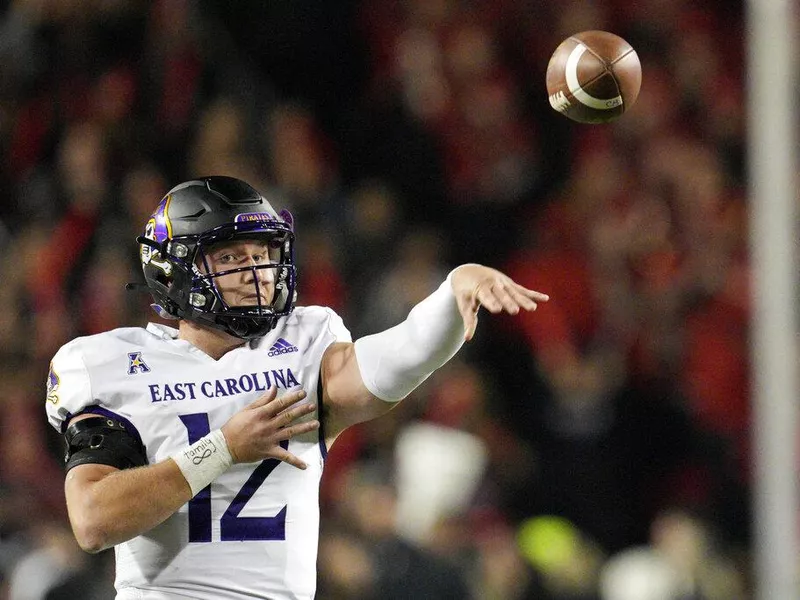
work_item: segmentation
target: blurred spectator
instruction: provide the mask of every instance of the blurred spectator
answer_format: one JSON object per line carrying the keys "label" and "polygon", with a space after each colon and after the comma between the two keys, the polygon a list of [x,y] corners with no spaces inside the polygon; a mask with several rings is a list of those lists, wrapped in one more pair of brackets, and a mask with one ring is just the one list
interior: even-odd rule
{"label": "blurred spectator", "polygon": [[600,549],[591,540],[569,521],[562,518],[547,516],[538,516],[522,522],[517,535],[518,543],[522,554],[541,575],[541,585],[549,597],[561,600],[595,600],[599,570],[605,557]]}
{"label": "blurred spectator", "polygon": [[[424,544],[429,537],[436,522],[465,510],[470,505],[488,462],[486,450],[481,441],[471,434],[454,429],[426,423],[411,423],[406,426],[398,437],[396,450],[397,528],[400,534],[409,539]],[[431,461],[431,456],[436,458],[436,470],[425,468]]]}
{"label": "blurred spectator", "polygon": [[429,229],[419,229],[408,233],[399,242],[393,250],[391,261],[378,278],[373,280],[363,292],[364,296],[361,312],[352,328],[356,335],[362,335],[393,326],[403,320],[413,306],[428,295],[433,288],[446,276],[447,272],[443,257],[445,249],[437,231]]}
{"label": "blurred spectator", "polygon": [[45,522],[33,529],[35,547],[19,559],[10,574],[8,600],[44,600],[52,589],[61,584],[80,569],[87,556],[81,551],[68,527]]}
{"label": "blurred spectator", "polygon": [[745,590],[745,580],[737,564],[730,557],[719,551],[709,526],[699,518],[681,510],[667,510],[658,515],[653,524],[650,546],[628,549],[611,558],[603,569],[601,588],[603,600],[681,600],[688,598],[699,600],[737,600],[747,598]]}
{"label": "blurred spectator", "polygon": [[[339,588],[346,587],[351,591],[367,592],[364,598],[408,599],[417,598],[467,598],[470,594],[463,577],[455,567],[397,535],[397,498],[388,466],[377,463],[356,465],[349,471],[345,497],[341,497],[340,515],[346,525],[359,534],[360,542],[337,536],[335,528],[332,541],[321,546],[320,569],[320,580],[337,582]],[[350,566],[338,574],[325,570],[335,566],[341,558],[330,554],[341,550],[354,559],[366,552],[370,558],[356,568]],[[320,589],[320,598],[326,598],[327,590]]]}

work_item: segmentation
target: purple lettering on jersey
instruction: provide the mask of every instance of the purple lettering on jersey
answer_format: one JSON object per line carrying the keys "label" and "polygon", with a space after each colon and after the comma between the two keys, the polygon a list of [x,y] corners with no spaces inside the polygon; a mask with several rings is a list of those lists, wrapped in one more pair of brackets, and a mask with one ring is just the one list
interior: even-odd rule
{"label": "purple lettering on jersey", "polygon": [[240,388],[244,393],[252,391],[254,387],[253,381],[249,375],[242,375],[239,379],[238,383]]}
{"label": "purple lettering on jersey", "polygon": [[258,378],[258,374],[256,373],[251,373],[250,376],[253,379],[254,383],[254,390],[259,391],[266,391],[267,388],[262,385],[260,385]]}
{"label": "purple lettering on jersey", "polygon": [[189,399],[194,400],[200,397],[208,399],[223,398],[254,392],[262,392],[270,389],[273,385],[279,388],[287,389],[299,386],[299,380],[291,369],[287,368],[240,375],[240,376],[216,380],[199,382],[175,382],[147,385],[151,403],[159,402],[180,401]]}
{"label": "purple lettering on jersey", "polygon": [[148,386],[151,396],[151,402],[158,402],[162,401],[160,393],[160,386],[157,384],[152,384]]}
{"label": "purple lettering on jersey", "polygon": [[165,384],[163,389],[164,395],[164,401],[169,401],[174,400],[176,399],[175,395],[168,384]]}
{"label": "purple lettering on jersey", "polygon": [[273,376],[275,383],[276,387],[281,387],[286,388],[286,383],[284,375],[282,370],[272,370]]}
{"label": "purple lettering on jersey", "polygon": [[[220,519],[220,538],[221,542],[232,541],[285,541],[286,504],[275,516],[239,516],[242,510],[270,474],[281,463],[276,459],[265,459],[258,465],[236,495]],[[209,485],[188,502],[189,543],[212,542],[211,486]],[[194,443],[210,432],[210,425],[207,412],[178,416],[186,427],[190,444]],[[289,440],[280,441],[281,448],[288,449]]]}
{"label": "purple lettering on jersey", "polygon": [[232,378],[225,378],[225,382],[227,386],[228,394],[231,395],[239,394],[240,392],[238,388],[236,379]]}

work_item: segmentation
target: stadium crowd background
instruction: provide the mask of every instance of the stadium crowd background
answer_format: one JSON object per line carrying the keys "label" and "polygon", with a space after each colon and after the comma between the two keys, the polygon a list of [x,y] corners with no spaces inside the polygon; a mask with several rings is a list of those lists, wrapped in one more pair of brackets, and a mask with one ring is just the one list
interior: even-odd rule
{"label": "stadium crowd background", "polygon": [[[163,193],[178,181],[206,173],[244,178],[296,213],[301,304],[328,304],[340,313],[356,337],[395,324],[459,262],[479,262],[500,268],[553,299],[531,316],[481,319],[476,339],[395,411],[346,433],[330,452],[323,484],[318,598],[448,598],[576,600],[733,600],[750,597],[748,352],[749,300],[744,154],[742,7],[739,2],[673,0],[541,1],[533,0],[324,0],[299,2],[154,0],[7,0],[0,2],[0,307],[0,599],[112,598],[113,552],[85,556],[72,539],[64,511],[61,437],[46,424],[43,407],[48,360],[71,337],[156,320],[145,297],[124,291],[125,282],[141,280],[134,239]],[[638,51],[645,72],[640,97],[632,110],[612,126],[577,125],[554,113],[547,104],[544,75],[549,55],[566,35],[588,29],[607,29],[625,37]]]}

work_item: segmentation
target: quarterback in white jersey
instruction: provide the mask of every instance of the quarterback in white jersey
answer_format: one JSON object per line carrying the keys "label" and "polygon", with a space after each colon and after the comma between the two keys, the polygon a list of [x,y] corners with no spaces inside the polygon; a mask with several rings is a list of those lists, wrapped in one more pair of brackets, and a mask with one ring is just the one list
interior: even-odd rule
{"label": "quarterback in white jersey", "polygon": [[464,265],[454,270],[440,288],[413,309],[404,323],[354,342],[339,316],[326,307],[295,307],[294,233],[291,214],[275,211],[256,189],[231,177],[206,177],[176,186],[162,199],[139,240],[145,281],[160,315],[179,320],[177,329],[152,323],[146,328],[125,328],[70,341],[53,358],[47,385],[47,414],[52,425],[65,434],[67,448],[65,489],[70,520],[78,542],[89,553],[115,547],[117,599],[173,600],[177,599],[312,598],[315,592],[319,518],[318,489],[327,450],[343,429],[386,412],[446,361],[473,335],[480,305],[492,312],[532,310],[548,296],[523,288],[498,271],[479,265]]}

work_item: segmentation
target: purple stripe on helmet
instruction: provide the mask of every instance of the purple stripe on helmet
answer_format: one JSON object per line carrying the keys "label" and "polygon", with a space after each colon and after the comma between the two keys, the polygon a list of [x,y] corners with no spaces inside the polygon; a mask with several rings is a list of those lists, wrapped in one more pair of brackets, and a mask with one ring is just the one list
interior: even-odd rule
{"label": "purple stripe on helmet", "polygon": [[168,193],[161,201],[152,216],[154,223],[154,231],[155,241],[162,242],[171,237],[171,225],[168,214],[168,208],[171,198],[171,197]]}

